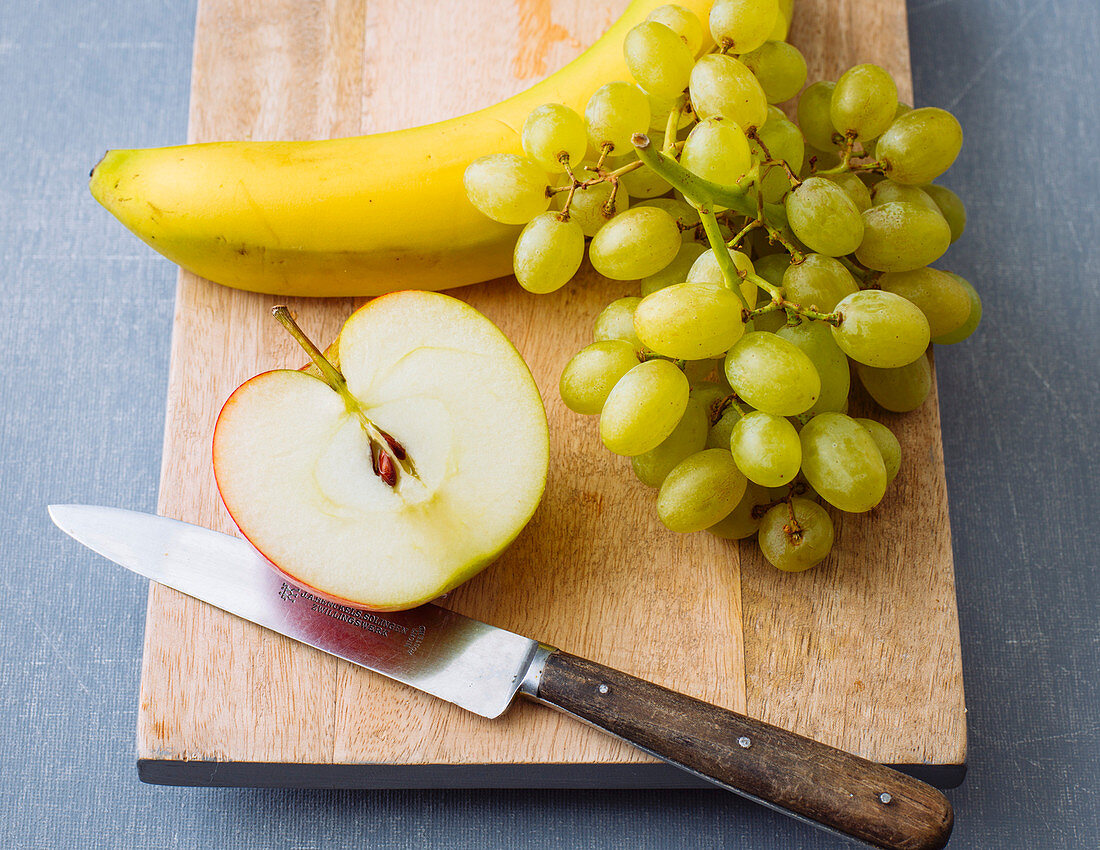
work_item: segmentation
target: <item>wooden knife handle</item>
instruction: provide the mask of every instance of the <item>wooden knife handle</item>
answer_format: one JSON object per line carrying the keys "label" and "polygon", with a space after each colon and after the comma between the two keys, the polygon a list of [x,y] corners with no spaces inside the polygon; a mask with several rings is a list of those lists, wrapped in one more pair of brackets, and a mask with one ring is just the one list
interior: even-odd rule
{"label": "wooden knife handle", "polygon": [[547,657],[537,688],[537,699],[583,720],[666,761],[742,795],[845,836],[891,850],[930,850],[945,846],[954,823],[950,802],[935,788],[889,768],[801,736],[572,655],[556,650]]}

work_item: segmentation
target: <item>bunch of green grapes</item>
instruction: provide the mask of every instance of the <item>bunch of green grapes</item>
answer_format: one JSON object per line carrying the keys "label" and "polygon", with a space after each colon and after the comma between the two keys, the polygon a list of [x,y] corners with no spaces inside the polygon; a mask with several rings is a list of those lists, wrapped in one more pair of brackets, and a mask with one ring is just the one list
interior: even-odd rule
{"label": "bunch of green grapes", "polygon": [[[541,105],[530,114],[520,134],[524,155],[497,154],[472,162],[465,175],[468,198],[491,219],[525,226],[515,245],[514,268],[518,283],[535,294],[556,291],[573,278],[585,257],[604,278],[630,282],[634,292],[610,303],[594,320],[593,341],[566,363],[560,379],[561,398],[573,412],[599,416],[599,436],[610,451],[630,458],[638,479],[657,490],[656,509],[664,525],[679,533],[705,531],[729,540],[756,536],[764,556],[782,571],[801,571],[825,559],[835,534],[828,506],[846,512],[866,512],[878,505],[901,465],[901,446],[892,431],[877,421],[847,415],[853,374],[885,410],[904,413],[922,405],[931,388],[929,343],[957,343],[974,332],[982,313],[975,287],[958,275],[931,267],[965,229],[966,211],[958,195],[932,182],[952,165],[963,143],[959,122],[946,110],[900,104],[894,80],[878,65],[856,65],[836,80],[806,84],[807,65],[800,51],[784,41],[792,4],[778,0],[716,0],[707,26],[683,6],[662,6],[625,36],[624,57],[635,82],[611,81],[594,92],[582,116],[562,104]],[[795,122],[776,106],[798,96]]]}

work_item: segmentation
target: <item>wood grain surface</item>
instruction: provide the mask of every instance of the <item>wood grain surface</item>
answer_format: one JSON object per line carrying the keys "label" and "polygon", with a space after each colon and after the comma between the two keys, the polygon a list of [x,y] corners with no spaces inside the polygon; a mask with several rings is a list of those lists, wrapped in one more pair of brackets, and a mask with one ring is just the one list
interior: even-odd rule
{"label": "wood grain surface", "polygon": [[707,777],[729,789],[872,846],[903,850],[938,850],[946,844],[953,827],[953,809],[944,795],[929,785],[884,766],[796,734],[661,687],[585,659],[558,651],[548,656],[539,686],[539,699],[702,776]]}
{"label": "wood grain surface", "polygon": [[[666,531],[656,518],[652,492],[636,481],[628,463],[601,448],[594,419],[573,415],[557,398],[557,376],[570,355],[589,341],[591,323],[604,302],[633,292],[635,285],[605,281],[587,269],[574,283],[552,296],[531,297],[507,279],[454,291],[497,323],[527,359],[543,394],[551,424],[552,462],[546,498],[531,524],[497,564],[449,596],[447,606],[689,694],[882,762],[960,766],[965,760],[965,727],[958,630],[936,397],[915,414],[883,417],[903,446],[903,469],[880,508],[838,521],[836,548],[826,564],[804,575],[783,575],[765,564],[753,544],[728,544],[704,534],[682,536]],[[578,54],[619,14],[626,0],[521,2],[502,9],[474,0],[430,4],[200,0],[192,81],[190,140],[315,138],[395,129],[462,114],[526,87]],[[648,756],[542,707],[518,704],[499,721],[486,721],[155,585],[149,598],[138,734],[138,758],[150,762],[223,762],[326,765],[532,765],[610,765],[649,762]],[[300,364],[295,344],[269,316],[271,297],[229,290],[182,272],[178,283],[159,512],[230,533],[235,530],[217,495],[210,466],[210,439],[218,408],[238,384],[259,371]],[[806,52],[813,80],[859,61],[876,61],[893,71],[910,97],[904,0],[799,0],[792,40]],[[355,303],[301,299],[289,302],[303,328],[320,343],[333,338]]]}

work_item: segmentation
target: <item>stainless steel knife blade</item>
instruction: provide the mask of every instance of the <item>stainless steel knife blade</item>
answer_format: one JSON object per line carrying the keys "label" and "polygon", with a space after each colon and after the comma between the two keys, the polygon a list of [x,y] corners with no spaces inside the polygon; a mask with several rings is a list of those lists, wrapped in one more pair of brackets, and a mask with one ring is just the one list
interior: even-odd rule
{"label": "stainless steel knife blade", "polygon": [[947,841],[954,821],[951,805],[936,789],[894,770],[759,721],[430,604],[409,611],[378,613],[333,603],[288,580],[246,541],[187,523],[121,509],[78,505],[50,505],[50,516],[62,530],[96,552],[137,573],[299,641],[422,690],[490,719],[501,715],[518,693],[567,713],[672,764],[755,801],[822,828],[885,850],[939,850]]}
{"label": "stainless steel knife blade", "polygon": [[286,578],[247,541],[184,522],[123,509],[78,505],[50,505],[49,514],[60,529],[101,555],[141,575],[272,630],[412,686],[490,719],[506,711],[539,652],[538,642],[429,604],[407,611],[379,613],[329,602]]}

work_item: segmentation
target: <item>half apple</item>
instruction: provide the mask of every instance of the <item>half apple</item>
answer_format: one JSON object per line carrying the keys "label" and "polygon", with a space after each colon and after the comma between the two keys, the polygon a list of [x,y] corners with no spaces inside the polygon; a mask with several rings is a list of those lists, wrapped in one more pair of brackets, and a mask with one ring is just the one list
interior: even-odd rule
{"label": "half apple", "polygon": [[473,307],[439,292],[396,292],[372,300],[348,319],[330,351],[339,365],[320,378],[306,371],[278,370],[262,373],[235,389],[219,414],[213,438],[213,469],[224,504],[245,537],[281,571],[327,597],[376,610],[399,610],[422,604],[466,581],[494,560],[529,522],[544,492],[548,465],[548,426],[542,401],[526,363],[501,331]]}

